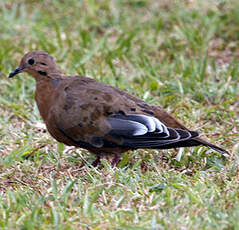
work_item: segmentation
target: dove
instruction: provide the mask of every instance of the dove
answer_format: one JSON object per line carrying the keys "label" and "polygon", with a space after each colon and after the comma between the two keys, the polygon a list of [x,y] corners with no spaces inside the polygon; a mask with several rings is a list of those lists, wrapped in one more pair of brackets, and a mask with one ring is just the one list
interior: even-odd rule
{"label": "dove", "polygon": [[208,142],[200,137],[198,132],[190,130],[159,106],[155,105],[151,105],[121,89],[105,84],[84,76],[67,76],[59,69],[53,57],[47,53],[42,51],[33,51],[25,54],[21,59],[19,67],[9,74],[9,79],[20,73],[25,72],[33,76],[36,82],[35,99],[41,116],[46,125],[47,129],[53,138],[69,146],[73,146],[85,149],[96,155],[96,159],[91,165],[96,166],[99,164],[102,157],[109,154],[113,155],[112,165],[117,166],[122,153],[130,150],[143,149],[165,149],[196,146],[202,145],[210,148],[224,155],[229,155],[228,151]]}

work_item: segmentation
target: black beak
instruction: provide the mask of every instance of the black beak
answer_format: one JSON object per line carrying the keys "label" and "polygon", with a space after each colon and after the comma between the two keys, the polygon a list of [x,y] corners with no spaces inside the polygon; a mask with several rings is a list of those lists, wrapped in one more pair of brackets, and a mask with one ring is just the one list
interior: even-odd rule
{"label": "black beak", "polygon": [[9,74],[9,78],[11,78],[19,73],[24,69],[19,67],[18,68],[14,70],[14,71]]}

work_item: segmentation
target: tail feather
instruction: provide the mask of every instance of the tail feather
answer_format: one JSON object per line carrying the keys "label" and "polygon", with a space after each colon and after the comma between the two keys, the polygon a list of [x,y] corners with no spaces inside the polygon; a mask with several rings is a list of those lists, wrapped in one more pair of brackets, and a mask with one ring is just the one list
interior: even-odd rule
{"label": "tail feather", "polygon": [[188,140],[183,141],[170,144],[162,146],[161,145],[159,149],[167,149],[172,148],[185,147],[189,147],[203,145],[212,149],[216,151],[225,156],[229,156],[231,154],[228,151],[224,149],[210,143],[198,137],[195,137],[195,138]]}
{"label": "tail feather", "polygon": [[226,150],[210,143],[200,138],[196,138],[193,140],[195,140],[202,145],[206,146],[218,152],[223,155],[230,155],[230,153]]}

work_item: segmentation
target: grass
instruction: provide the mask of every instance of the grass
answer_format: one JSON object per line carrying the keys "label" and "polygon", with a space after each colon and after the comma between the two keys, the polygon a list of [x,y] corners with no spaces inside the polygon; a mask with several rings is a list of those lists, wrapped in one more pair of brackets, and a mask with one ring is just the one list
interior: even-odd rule
{"label": "grass", "polygon": [[[0,229],[154,229],[239,229],[239,98],[239,66],[238,62],[239,16],[237,11],[239,4],[237,0],[223,1],[173,1],[119,0],[85,1],[73,0],[65,1],[1,0],[0,8],[0,149]],[[62,145],[51,138],[43,125],[34,100],[34,79],[24,74],[11,80],[7,78],[9,72],[16,68],[23,54],[30,50],[45,50],[55,57],[61,68],[69,75],[79,74],[93,77],[98,80],[122,88],[152,104],[159,104],[189,127],[202,133],[205,138],[228,149],[233,154],[228,160],[209,149],[201,147],[159,151],[153,150],[141,150],[125,153],[119,167],[112,169],[108,160],[104,159],[100,168],[93,168],[89,165],[95,158],[84,150]]]}

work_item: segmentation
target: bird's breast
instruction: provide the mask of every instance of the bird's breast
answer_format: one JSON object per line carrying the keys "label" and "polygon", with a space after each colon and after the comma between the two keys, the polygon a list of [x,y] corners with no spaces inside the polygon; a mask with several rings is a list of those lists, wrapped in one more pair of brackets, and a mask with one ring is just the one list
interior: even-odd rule
{"label": "bird's breast", "polygon": [[40,114],[44,121],[46,121],[49,114],[50,110],[54,104],[57,98],[56,97],[57,88],[59,84],[60,83],[55,80],[51,80],[53,81],[42,81],[36,84],[35,98]]}

